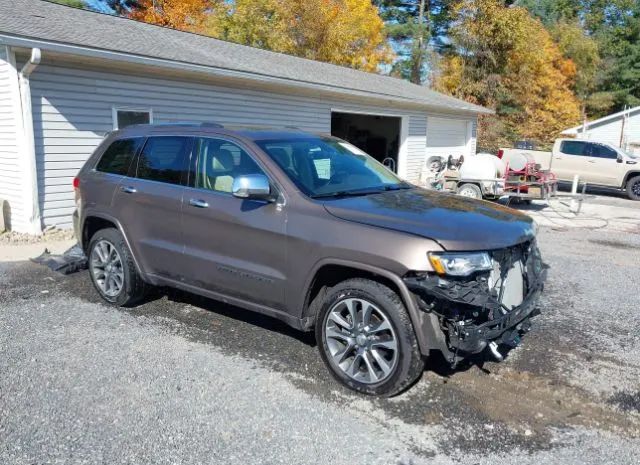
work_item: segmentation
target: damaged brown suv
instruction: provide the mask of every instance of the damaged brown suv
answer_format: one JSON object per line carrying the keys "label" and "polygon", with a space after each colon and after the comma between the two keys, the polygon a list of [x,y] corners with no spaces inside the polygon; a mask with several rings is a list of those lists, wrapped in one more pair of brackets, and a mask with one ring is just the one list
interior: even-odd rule
{"label": "damaged brown suv", "polygon": [[356,147],[339,139],[293,130],[226,129],[216,124],[137,125],[111,133],[93,154],[74,181],[78,207],[74,217],[77,236],[89,259],[90,275],[99,294],[110,304],[126,306],[140,301],[150,286],[171,286],[275,317],[302,331],[314,330],[321,356],[334,377],[348,387],[366,394],[393,395],[403,390],[421,375],[426,357],[439,351],[451,365],[478,354],[500,360],[506,346],[515,345],[529,328],[546,275],[535,241],[535,227],[529,217],[498,205],[421,189],[406,183]]}

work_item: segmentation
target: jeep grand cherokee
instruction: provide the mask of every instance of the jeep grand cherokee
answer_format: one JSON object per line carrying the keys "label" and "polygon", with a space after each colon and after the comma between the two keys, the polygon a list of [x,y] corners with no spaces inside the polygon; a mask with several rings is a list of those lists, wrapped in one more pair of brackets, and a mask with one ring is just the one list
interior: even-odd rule
{"label": "jeep grand cherokee", "polygon": [[546,275],[536,244],[534,224],[528,216],[498,205],[418,188],[405,182],[356,147],[340,139],[293,130],[227,129],[215,124],[136,125],[111,133],[91,156],[74,181],[78,206],[74,216],[77,237],[88,257],[91,280],[104,301],[123,307],[140,302],[150,286],[172,286],[277,318],[302,331],[314,330],[320,353],[331,375],[350,388],[366,394],[393,395],[410,386],[422,373],[425,357],[439,350],[452,365],[477,353],[501,360],[505,346],[515,344],[529,328]]}

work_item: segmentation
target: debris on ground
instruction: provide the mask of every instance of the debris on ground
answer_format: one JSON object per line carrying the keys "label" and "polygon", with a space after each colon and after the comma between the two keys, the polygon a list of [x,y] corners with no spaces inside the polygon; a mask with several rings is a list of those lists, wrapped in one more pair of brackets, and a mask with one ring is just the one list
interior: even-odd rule
{"label": "debris on ground", "polygon": [[40,256],[30,259],[35,263],[43,265],[54,271],[67,275],[87,268],[87,258],[80,246],[76,244],[60,255],[51,254],[47,248]]}

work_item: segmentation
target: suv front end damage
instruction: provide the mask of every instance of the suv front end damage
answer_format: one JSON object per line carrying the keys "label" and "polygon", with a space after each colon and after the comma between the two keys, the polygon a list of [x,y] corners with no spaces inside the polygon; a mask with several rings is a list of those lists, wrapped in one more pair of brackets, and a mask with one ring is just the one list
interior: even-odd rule
{"label": "suv front end damage", "polygon": [[498,345],[517,346],[522,335],[529,331],[531,318],[539,314],[538,299],[543,289],[548,267],[543,263],[535,241],[530,241],[508,248],[489,252],[492,265],[492,270],[478,271],[463,277],[432,273],[411,274],[405,277],[404,281],[416,298],[419,307],[422,311],[434,314],[440,326],[434,329],[443,332],[449,351],[445,356],[452,365],[472,355],[487,351],[495,360],[502,361],[502,356],[497,349]]}

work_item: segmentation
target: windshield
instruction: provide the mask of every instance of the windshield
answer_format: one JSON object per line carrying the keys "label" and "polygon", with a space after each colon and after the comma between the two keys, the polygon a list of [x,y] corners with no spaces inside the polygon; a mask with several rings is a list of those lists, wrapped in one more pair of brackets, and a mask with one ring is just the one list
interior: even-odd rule
{"label": "windshield", "polygon": [[344,141],[326,137],[311,137],[276,140],[259,140],[255,143],[272,158],[304,193],[314,198],[350,195],[362,195],[384,191],[411,187],[374,159],[356,147]]}

